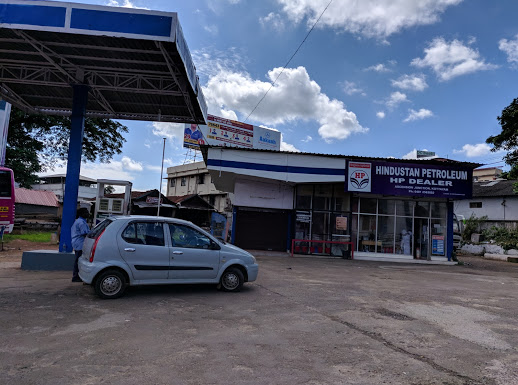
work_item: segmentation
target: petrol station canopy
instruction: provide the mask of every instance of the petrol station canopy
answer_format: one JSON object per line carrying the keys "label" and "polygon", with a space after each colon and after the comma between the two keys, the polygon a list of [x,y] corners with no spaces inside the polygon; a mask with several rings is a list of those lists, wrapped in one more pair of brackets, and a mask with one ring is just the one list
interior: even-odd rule
{"label": "petrol station canopy", "polygon": [[176,13],[46,1],[0,0],[0,97],[26,112],[69,116],[72,110],[73,89],[70,85],[83,84],[89,85],[89,92],[86,116],[104,118],[206,124],[207,108],[196,71]]}

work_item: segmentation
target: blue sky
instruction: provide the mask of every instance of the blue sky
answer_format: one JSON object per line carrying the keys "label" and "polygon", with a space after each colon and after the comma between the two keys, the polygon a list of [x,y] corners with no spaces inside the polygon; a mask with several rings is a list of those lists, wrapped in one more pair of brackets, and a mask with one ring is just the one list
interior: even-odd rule
{"label": "blue sky", "polygon": [[[502,153],[492,153],[484,139],[501,131],[496,118],[518,94],[516,83],[518,72],[518,2],[514,0],[485,1],[481,0],[334,0],[267,96],[247,122],[281,130],[283,142],[281,149],[317,153],[383,157],[412,158],[417,150],[435,151],[439,156],[503,167]],[[120,6],[177,12],[209,106],[209,113],[243,121],[254,108],[327,5],[330,0],[192,0],[188,1],[142,0],[80,1],[91,4]],[[108,164],[83,164],[81,175],[132,180],[137,191],[159,187],[163,136],[167,138],[165,167],[184,163],[186,151],[182,146],[182,126],[164,123],[123,121],[129,128],[122,154]]]}

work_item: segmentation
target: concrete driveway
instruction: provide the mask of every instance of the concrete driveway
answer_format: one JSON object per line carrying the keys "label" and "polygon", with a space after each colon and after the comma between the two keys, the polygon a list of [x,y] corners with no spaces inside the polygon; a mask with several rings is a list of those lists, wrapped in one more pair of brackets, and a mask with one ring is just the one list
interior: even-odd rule
{"label": "concrete driveway", "polygon": [[290,258],[285,254],[257,253],[260,269],[258,282],[247,284],[241,293],[220,293],[211,286],[169,286],[133,288],[122,299],[103,301],[95,296],[91,287],[70,282],[70,273],[22,271],[12,265],[0,266],[0,384],[249,384],[449,384],[518,384],[518,265],[467,257],[468,266],[428,266],[355,261],[336,259]]}

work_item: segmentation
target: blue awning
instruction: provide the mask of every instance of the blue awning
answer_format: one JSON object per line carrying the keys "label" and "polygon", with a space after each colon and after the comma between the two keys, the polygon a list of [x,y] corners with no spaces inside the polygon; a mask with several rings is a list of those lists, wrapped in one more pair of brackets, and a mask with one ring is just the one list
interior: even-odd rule
{"label": "blue awning", "polygon": [[206,124],[207,108],[195,68],[176,13],[114,7],[44,1],[10,0],[0,0],[0,97],[29,112],[65,115],[70,115],[72,106],[72,84],[86,84],[91,87],[86,115],[107,118]]}

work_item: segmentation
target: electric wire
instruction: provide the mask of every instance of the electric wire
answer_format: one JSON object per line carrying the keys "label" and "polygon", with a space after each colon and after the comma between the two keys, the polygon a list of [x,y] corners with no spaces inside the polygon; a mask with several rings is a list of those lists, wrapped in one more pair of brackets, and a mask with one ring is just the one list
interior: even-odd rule
{"label": "electric wire", "polygon": [[332,2],[334,0],[330,0],[329,2],[320,15],[306,35],[305,37],[296,50],[289,59],[275,79],[263,96],[256,105],[243,122],[246,122],[265,98],[289,64],[294,57],[298,52],[313,30]]}

